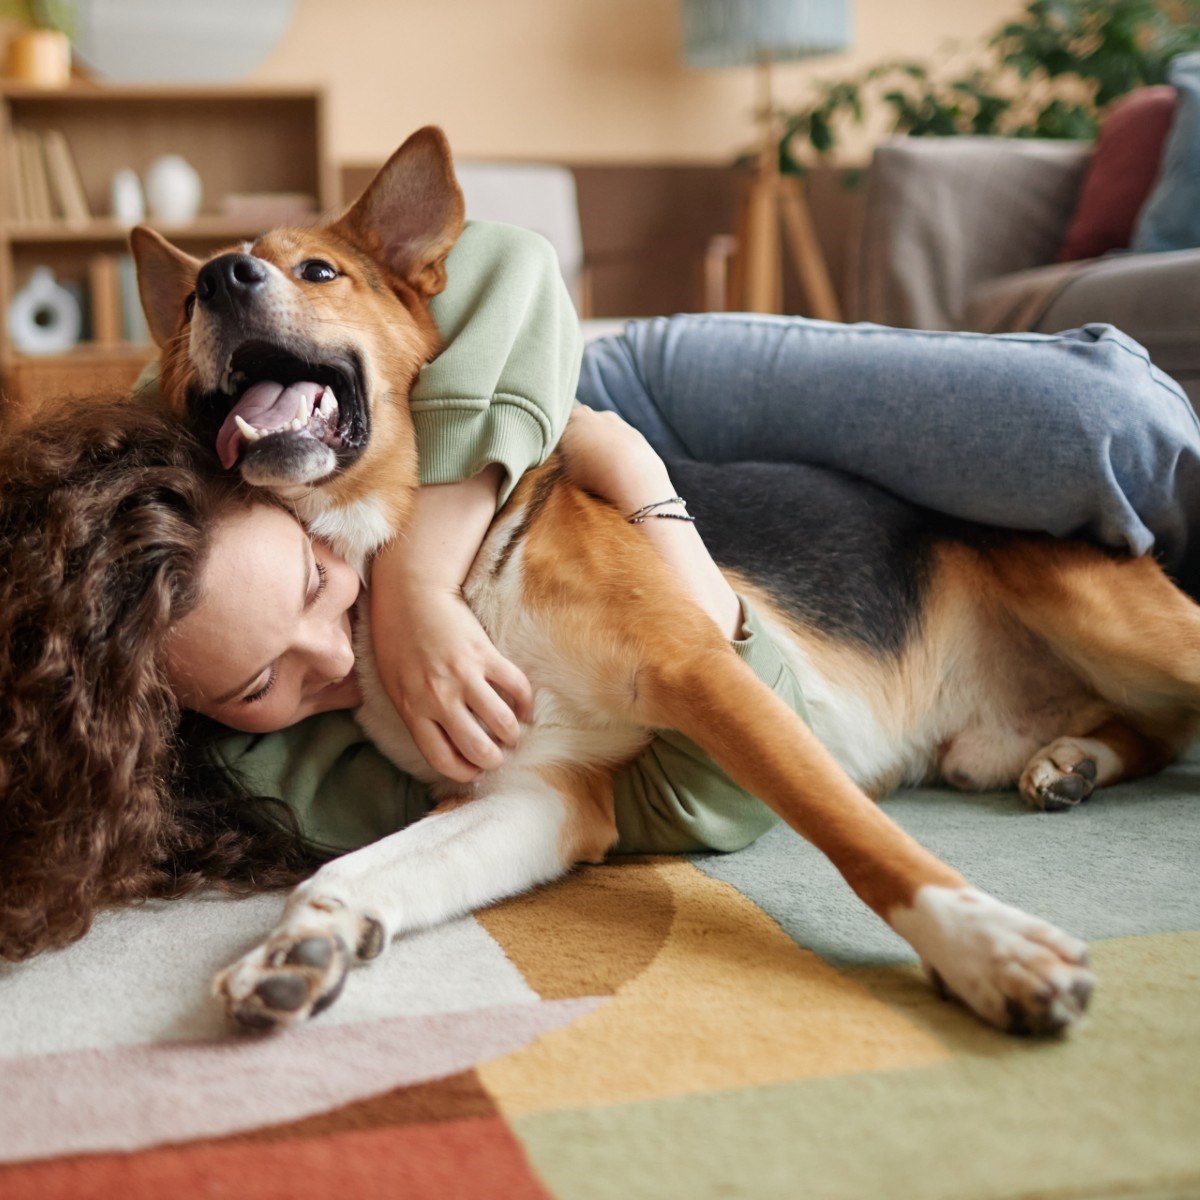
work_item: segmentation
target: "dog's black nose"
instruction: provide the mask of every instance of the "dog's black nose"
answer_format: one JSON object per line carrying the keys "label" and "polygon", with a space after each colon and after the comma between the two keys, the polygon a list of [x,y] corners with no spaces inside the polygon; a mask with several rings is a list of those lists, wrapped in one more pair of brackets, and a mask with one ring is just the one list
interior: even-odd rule
{"label": "dog's black nose", "polygon": [[239,303],[247,301],[267,281],[268,272],[264,263],[248,254],[240,253],[228,253],[211,260],[197,273],[196,296],[199,303],[215,311],[228,311]]}

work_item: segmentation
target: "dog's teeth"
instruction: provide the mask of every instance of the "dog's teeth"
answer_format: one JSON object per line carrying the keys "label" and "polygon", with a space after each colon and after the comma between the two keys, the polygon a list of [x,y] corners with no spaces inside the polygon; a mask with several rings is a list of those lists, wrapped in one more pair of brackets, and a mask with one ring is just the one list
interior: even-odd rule
{"label": "dog's teeth", "polygon": [[295,420],[299,423],[296,427],[301,428],[308,423],[312,411],[310,401],[306,394],[301,396],[299,411]]}
{"label": "dog's teeth", "polygon": [[337,401],[332,389],[327,387],[325,388],[317,410],[322,417],[326,419],[332,416],[337,409]]}
{"label": "dog's teeth", "polygon": [[245,440],[250,441],[258,440],[262,435],[260,431],[248,423],[239,415],[235,413],[234,417],[235,423]]}
{"label": "dog's teeth", "polygon": [[305,423],[298,417],[290,421],[288,428],[292,431],[299,431],[304,428]]}

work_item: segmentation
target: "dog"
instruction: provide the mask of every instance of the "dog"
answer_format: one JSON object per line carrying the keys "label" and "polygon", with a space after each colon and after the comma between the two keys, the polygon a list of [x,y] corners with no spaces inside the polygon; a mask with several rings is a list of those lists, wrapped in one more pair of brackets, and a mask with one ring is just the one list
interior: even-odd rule
{"label": "dog", "polygon": [[[661,728],[678,729],[831,859],[861,900],[914,947],[932,983],[1002,1030],[1056,1034],[1082,1017],[1094,985],[1081,941],[978,890],[896,826],[873,800],[900,783],[940,779],[962,789],[1018,786],[1029,804],[1046,810],[1074,806],[1096,787],[1155,771],[1194,735],[1200,666],[1200,612],[1151,559],[1126,559],[1080,543],[991,531],[934,517],[847,477],[801,467],[673,467],[738,591],[749,597],[796,670],[810,710],[811,728],[755,677],[669,574],[651,545],[610,506],[578,490],[554,456],[526,475],[492,525],[465,585],[465,596],[499,651],[524,670],[536,690],[535,715],[503,766],[468,787],[433,778],[375,676],[364,604],[357,629],[363,728],[400,767],[432,782],[444,802],[417,824],[325,865],[289,896],[281,922],[263,943],[220,974],[214,986],[234,1019],[256,1030],[285,1027],[323,1010],[340,994],[349,967],[379,955],[395,935],[432,925],[559,877],[579,862],[600,862],[617,841],[610,776]],[[144,227],[131,235],[145,310],[162,355],[160,391],[179,417],[208,429],[225,464],[294,505],[308,527],[360,567],[405,525],[417,485],[416,448],[406,400],[418,371],[439,349],[427,302],[445,286],[445,258],[463,227],[463,205],[444,136],[429,127],[410,136],[346,213],[320,227],[275,230],[240,248],[198,261]],[[255,427],[256,383],[310,381],[292,419]],[[783,528],[762,518],[766,510],[788,514]]]}

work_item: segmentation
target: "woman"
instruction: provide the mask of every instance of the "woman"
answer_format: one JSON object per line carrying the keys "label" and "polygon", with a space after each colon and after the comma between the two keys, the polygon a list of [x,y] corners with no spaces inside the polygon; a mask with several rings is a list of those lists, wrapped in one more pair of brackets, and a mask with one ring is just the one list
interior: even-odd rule
{"label": "woman", "polygon": [[[0,451],[0,916],[0,957],[15,959],[82,935],[98,906],[185,893],[205,884],[259,888],[294,883],[332,852],[379,835],[354,830],[334,844],[270,793],[255,796],[251,765],[228,770],[230,729],[259,733],[281,730],[306,740],[301,771],[317,772],[355,821],[358,798],[389,806],[387,832],[425,814],[425,788],[381,763],[356,731],[349,751],[341,742],[358,699],[350,625],[361,581],[346,563],[308,535],[287,511],[236,481],[173,418],[125,401],[90,406],[14,434]],[[640,437],[615,420],[580,413],[565,446],[578,481],[630,512],[670,488],[665,468]],[[646,529],[698,601],[733,632],[739,606],[688,523],[648,522]],[[672,748],[653,750],[625,770],[630,786],[653,794]],[[338,789],[341,767],[328,761],[327,747],[354,778]],[[381,778],[363,788],[363,759]]]}

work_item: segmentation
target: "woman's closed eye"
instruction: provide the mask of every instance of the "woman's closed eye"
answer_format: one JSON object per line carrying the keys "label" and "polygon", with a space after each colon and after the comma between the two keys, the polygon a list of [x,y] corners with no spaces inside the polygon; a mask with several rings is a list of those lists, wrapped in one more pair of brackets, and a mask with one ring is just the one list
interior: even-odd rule
{"label": "woman's closed eye", "polygon": [[272,665],[266,681],[263,685],[251,694],[246,696],[242,699],[241,703],[246,704],[253,704],[261,700],[268,695],[274,685],[277,678],[277,671],[274,665]]}
{"label": "woman's closed eye", "polygon": [[[308,610],[316,604],[325,591],[328,579],[328,569],[324,563],[314,557],[313,564],[315,571],[315,585],[311,587],[305,606]],[[240,703],[250,705],[261,701],[268,695],[274,686],[278,676],[277,663],[272,663],[266,681],[253,692],[243,697]]]}

